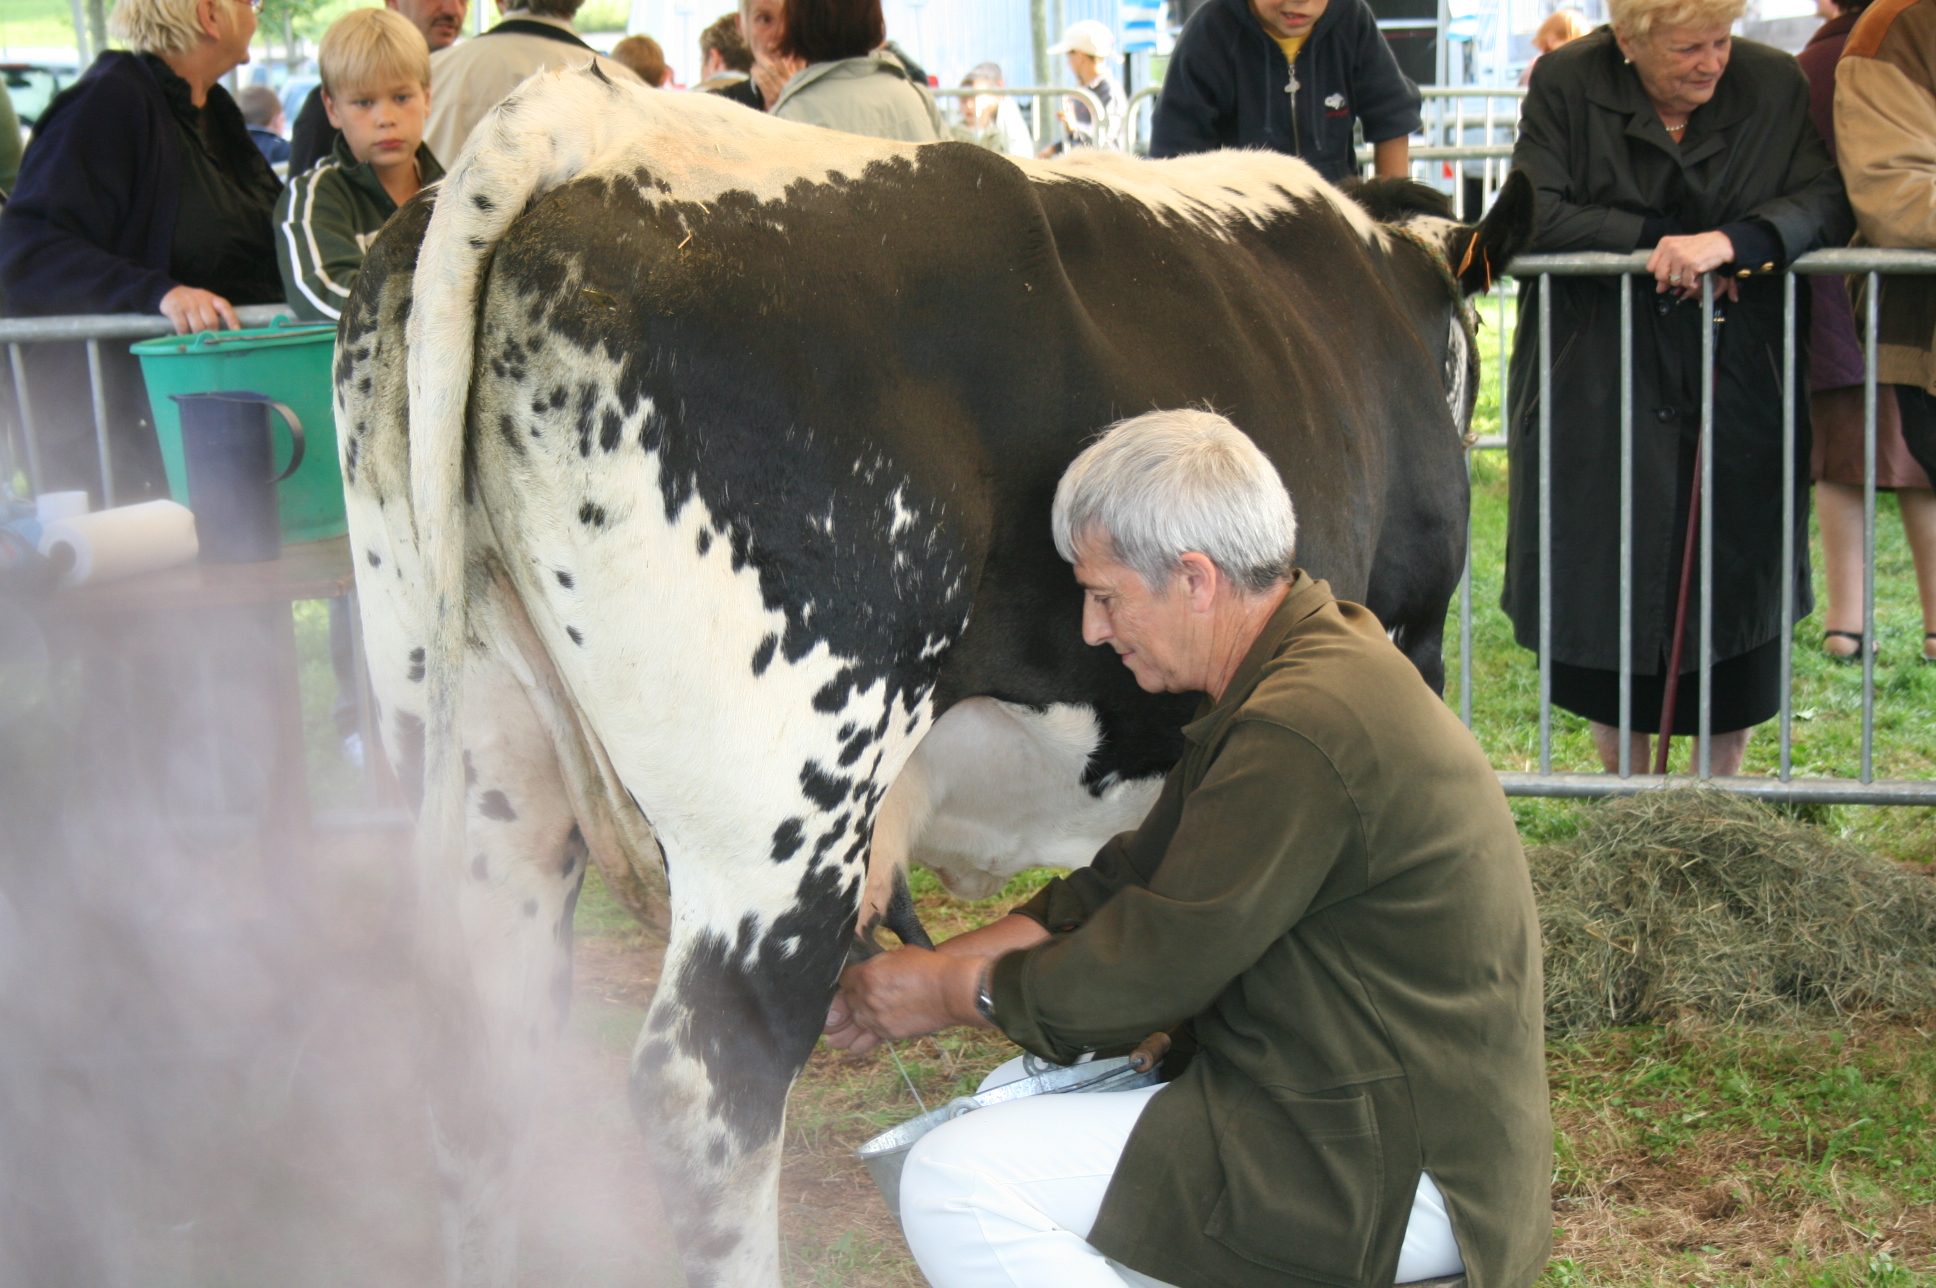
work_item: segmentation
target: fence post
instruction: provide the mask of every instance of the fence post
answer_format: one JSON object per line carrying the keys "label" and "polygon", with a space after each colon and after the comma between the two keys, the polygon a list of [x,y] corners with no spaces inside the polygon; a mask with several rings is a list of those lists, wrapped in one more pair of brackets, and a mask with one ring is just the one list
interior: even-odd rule
{"label": "fence post", "polygon": [[1620,599],[1619,726],[1619,777],[1631,777],[1632,677],[1633,426],[1632,390],[1633,376],[1632,313],[1632,278],[1624,273],[1615,278],[1620,291],[1620,493],[1621,499],[1619,591]]}
{"label": "fence post", "polygon": [[88,339],[87,344],[87,357],[92,408],[99,459],[99,475],[101,483],[103,508],[114,508],[116,493],[111,452],[110,434],[105,399],[104,382],[99,339]]}
{"label": "fence post", "polygon": [[1550,313],[1551,274],[1541,273],[1539,281],[1538,316],[1538,338],[1540,354],[1540,399],[1538,421],[1539,627],[1538,725],[1540,774],[1551,774],[1551,574],[1551,408],[1552,388]]}
{"label": "fence post", "polygon": [[33,420],[31,399],[26,376],[21,343],[9,343],[8,349],[27,461],[29,484],[36,494],[44,490],[36,431]]}
{"label": "fence post", "polygon": [[1783,451],[1782,518],[1782,604],[1780,661],[1779,778],[1786,783],[1792,776],[1792,651],[1795,604],[1795,548],[1794,535],[1795,505],[1795,371],[1796,275],[1791,271],[1784,274],[1784,327],[1782,379]]}
{"label": "fence post", "polygon": [[1862,719],[1860,778],[1864,784],[1873,781],[1874,669],[1877,641],[1875,618],[1875,548],[1876,538],[1875,495],[1878,379],[1877,347],[1879,276],[1873,269],[1867,273],[1865,311],[1864,450],[1863,568]]}

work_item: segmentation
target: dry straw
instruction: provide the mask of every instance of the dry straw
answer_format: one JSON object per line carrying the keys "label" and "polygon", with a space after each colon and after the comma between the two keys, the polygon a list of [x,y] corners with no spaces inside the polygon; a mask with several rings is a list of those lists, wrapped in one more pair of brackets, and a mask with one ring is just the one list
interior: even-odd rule
{"label": "dry straw", "polygon": [[1751,800],[1713,789],[1645,793],[1592,810],[1575,840],[1529,853],[1544,935],[1548,1025],[1560,1033],[1700,1016],[1721,1022],[1798,1023],[1856,1013],[1902,1017],[1928,1011],[1936,997],[1936,883]]}

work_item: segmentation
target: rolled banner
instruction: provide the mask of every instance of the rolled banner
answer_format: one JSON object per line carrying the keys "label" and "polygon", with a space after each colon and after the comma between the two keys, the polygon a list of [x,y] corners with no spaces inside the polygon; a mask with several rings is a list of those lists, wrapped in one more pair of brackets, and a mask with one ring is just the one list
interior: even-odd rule
{"label": "rolled banner", "polygon": [[90,585],[185,564],[197,558],[198,544],[193,512],[171,500],[159,500],[80,515],[45,525],[38,550],[54,564],[63,587]]}

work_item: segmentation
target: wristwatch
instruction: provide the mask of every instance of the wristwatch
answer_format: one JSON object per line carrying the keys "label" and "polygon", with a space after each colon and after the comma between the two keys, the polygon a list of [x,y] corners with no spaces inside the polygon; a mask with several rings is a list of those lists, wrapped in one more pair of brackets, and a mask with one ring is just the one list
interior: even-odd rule
{"label": "wristwatch", "polygon": [[978,982],[975,1000],[976,1011],[992,1026],[997,1027],[994,1012],[994,1001],[991,988],[993,963],[992,959],[983,969]]}

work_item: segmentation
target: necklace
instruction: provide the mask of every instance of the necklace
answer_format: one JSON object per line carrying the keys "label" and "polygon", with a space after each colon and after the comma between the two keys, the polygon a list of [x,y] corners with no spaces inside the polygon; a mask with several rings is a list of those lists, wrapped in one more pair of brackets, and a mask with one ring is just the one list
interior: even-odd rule
{"label": "necklace", "polygon": [[1671,134],[1678,134],[1686,129],[1686,121],[1681,124],[1673,126],[1663,126]]}

